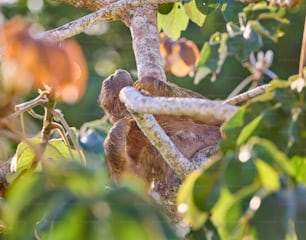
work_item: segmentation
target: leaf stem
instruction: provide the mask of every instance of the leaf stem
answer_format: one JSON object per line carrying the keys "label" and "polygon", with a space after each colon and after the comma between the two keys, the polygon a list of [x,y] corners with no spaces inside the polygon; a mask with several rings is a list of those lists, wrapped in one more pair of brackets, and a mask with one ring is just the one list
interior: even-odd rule
{"label": "leaf stem", "polygon": [[55,119],[60,122],[63,126],[63,128],[67,131],[68,135],[70,138],[72,143],[78,154],[81,161],[85,164],[86,164],[86,161],[81,151],[81,148],[78,143],[74,137],[74,135],[70,129],[70,128],[63,115],[61,111],[57,109],[52,109],[50,110]]}

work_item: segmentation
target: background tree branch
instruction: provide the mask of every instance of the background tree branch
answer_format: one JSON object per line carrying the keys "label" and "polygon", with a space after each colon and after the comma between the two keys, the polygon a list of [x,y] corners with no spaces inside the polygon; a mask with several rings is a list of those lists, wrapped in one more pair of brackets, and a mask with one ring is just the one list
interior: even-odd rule
{"label": "background tree branch", "polygon": [[85,8],[90,10],[95,11],[102,8],[107,6],[119,0],[54,0],[52,1],[64,3],[71,5],[75,7]]}

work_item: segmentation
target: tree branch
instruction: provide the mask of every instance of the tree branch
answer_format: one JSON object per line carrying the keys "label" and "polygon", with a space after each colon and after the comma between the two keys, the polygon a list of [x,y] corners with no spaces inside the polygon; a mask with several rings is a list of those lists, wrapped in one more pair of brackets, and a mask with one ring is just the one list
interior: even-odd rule
{"label": "tree branch", "polygon": [[[55,29],[42,33],[40,37],[49,38],[56,40],[62,40],[78,34],[98,23],[102,21],[107,21],[122,20],[130,28],[138,73],[138,78],[140,79],[146,76],[152,76],[162,81],[166,81],[166,77],[163,69],[161,56],[159,50],[159,33],[157,27],[157,4],[168,2],[179,2],[179,0],[120,0],[115,2],[111,0],[97,2],[104,8]],[[88,1],[74,0],[59,0],[62,2],[69,3],[76,6],[84,6]]]}
{"label": "tree branch", "polygon": [[121,101],[125,103],[126,107],[133,116],[139,127],[142,131],[161,154],[170,167],[175,171],[182,180],[192,171],[200,167],[204,161],[203,159],[207,160],[205,154],[199,154],[199,159],[194,159],[197,161],[190,161],[183,156],[182,154],[160,126],[152,114],[163,114],[181,116],[188,116],[193,119],[214,125],[227,120],[237,111],[237,107],[210,100],[202,99],[197,99],[153,97],[144,96],[132,87],[126,87],[121,90],[119,97]]}
{"label": "tree branch", "polygon": [[128,20],[132,38],[133,48],[135,56],[138,73],[138,80],[148,76],[153,77],[162,81],[166,81],[166,76],[163,67],[162,62],[162,58],[160,52],[160,40],[159,33],[157,27],[157,5],[146,5],[131,9],[130,8],[128,17],[132,14],[132,18]]}
{"label": "tree branch", "polygon": [[238,107],[226,104],[224,104],[221,102],[204,99],[186,98],[176,98],[156,97],[152,97],[144,96],[138,92],[135,88],[131,87],[124,87],[121,91],[119,96],[121,101],[125,103],[126,106],[130,111],[139,113],[175,115],[178,116],[187,116],[204,123],[212,125],[216,125],[228,120],[238,109]]}
{"label": "tree branch", "polygon": [[[131,5],[136,4],[135,1],[129,0],[120,0],[109,5],[95,12],[89,14],[83,17],[76,20],[54,29],[42,33],[40,37],[45,38],[50,38],[57,41],[63,40],[70,37],[74,36],[82,32],[98,23],[102,21],[112,21],[120,19],[119,16],[124,9]],[[141,0],[138,0],[137,3],[140,4]]]}
{"label": "tree branch", "polygon": [[[122,16],[127,10],[132,8],[150,4],[157,4],[171,2],[179,2],[182,0],[121,0],[112,3],[97,11],[71,22],[64,25],[55,29],[47,31],[41,34],[40,37],[47,38],[51,38],[51,39],[60,41],[65,39],[76,35],[82,32],[98,23],[102,21],[110,21],[121,20]],[[72,3],[83,2],[85,1],[69,0],[62,0],[61,2]]]}
{"label": "tree branch", "polygon": [[174,170],[181,180],[184,180],[186,176],[194,170],[201,166],[197,166],[184,157],[183,155],[177,148],[155,119],[153,115],[149,114],[141,114],[137,113],[130,111],[137,123],[139,127],[146,136],[161,154],[172,170]]}
{"label": "tree branch", "polygon": [[244,102],[253,98],[261,94],[263,94],[270,85],[271,84],[265,84],[243,93],[236,96],[228,99],[223,102],[225,104],[229,104],[234,105],[239,103]]}
{"label": "tree branch", "polygon": [[52,1],[64,3],[71,5],[75,7],[81,8],[85,8],[90,10],[95,11],[107,6],[119,0],[54,0]]}

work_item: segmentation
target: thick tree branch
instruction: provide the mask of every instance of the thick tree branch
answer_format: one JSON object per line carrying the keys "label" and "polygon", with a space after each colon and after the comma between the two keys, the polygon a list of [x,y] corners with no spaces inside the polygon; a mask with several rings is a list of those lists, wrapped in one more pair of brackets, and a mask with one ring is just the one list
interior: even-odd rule
{"label": "thick tree branch", "polygon": [[170,168],[174,170],[181,180],[184,180],[187,175],[194,170],[201,166],[197,166],[184,157],[183,155],[177,148],[155,119],[153,115],[149,114],[143,114],[135,113],[134,114],[132,110],[131,113],[136,121],[139,127],[142,131],[156,148],[161,154],[170,167]]}
{"label": "thick tree branch", "polygon": [[131,111],[139,113],[175,115],[178,116],[187,116],[204,123],[212,125],[216,125],[225,121],[232,117],[234,113],[238,110],[238,107],[226,104],[224,104],[221,102],[204,99],[184,98],[176,98],[156,97],[152,97],[144,96],[138,92],[135,88],[131,87],[126,87],[122,89],[119,96],[121,101],[125,103],[126,107]]}
{"label": "thick tree branch", "polygon": [[136,62],[138,73],[138,79],[141,79],[147,76],[154,77],[162,81],[166,81],[166,76],[164,70],[163,71],[162,59],[159,48],[160,43],[159,34],[157,27],[157,5],[147,5],[131,9],[128,13],[132,15],[132,17],[129,21],[129,25],[132,37],[133,46]]}

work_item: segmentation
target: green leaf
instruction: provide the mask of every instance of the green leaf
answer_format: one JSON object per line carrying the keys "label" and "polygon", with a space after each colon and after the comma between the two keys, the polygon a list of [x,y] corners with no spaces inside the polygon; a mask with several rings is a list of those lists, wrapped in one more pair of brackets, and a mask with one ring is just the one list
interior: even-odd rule
{"label": "green leaf", "polygon": [[257,130],[258,132],[264,128],[264,124],[263,117],[264,116],[260,115],[252,121],[243,128],[237,140],[237,145],[241,145],[245,143],[251,136],[255,135],[257,135],[253,133]]}
{"label": "green leaf", "polygon": [[274,94],[275,92],[275,100],[276,104],[278,102],[282,104],[282,106],[280,106],[286,110],[292,111],[291,110],[292,108],[296,108],[298,104],[300,106],[298,97],[290,88],[290,83],[287,81],[279,81],[275,80],[271,82],[271,84],[274,88],[275,86]]}
{"label": "green leaf", "polygon": [[226,44],[227,38],[227,34],[222,34],[218,32],[211,36],[209,43],[206,42],[200,52],[200,59],[197,65],[197,67],[206,67],[216,74],[219,74],[223,65],[224,62],[227,56],[227,49]]}
{"label": "green leaf", "polygon": [[258,16],[258,21],[260,24],[260,29],[263,29],[264,35],[273,41],[275,41],[276,42],[280,36],[281,31],[280,29],[282,25],[287,24],[289,23],[287,19],[283,18],[282,19],[282,14],[278,12],[271,12],[267,13],[263,13]]}
{"label": "green leaf", "polygon": [[269,31],[269,30],[264,27],[266,26],[264,26],[257,21],[253,21],[251,22],[251,21],[249,22],[253,29],[258,33],[266,37],[275,42],[277,42],[277,37],[273,36]]}
{"label": "green leaf", "polygon": [[[245,40],[244,49],[245,47],[244,54],[248,56],[252,51],[256,51],[260,49],[263,45],[262,37],[256,32],[253,25],[251,21],[249,21],[243,32],[243,36]],[[239,56],[242,58],[243,58],[243,56]]]}
{"label": "green leaf", "polygon": [[246,6],[243,10],[247,19],[249,20],[253,20],[258,19],[259,15],[263,13],[268,13],[275,10],[275,8],[273,7],[268,6],[265,2],[259,2],[261,3],[254,4],[250,4],[246,5]]}
{"label": "green leaf", "polygon": [[[30,168],[33,162],[35,155],[35,154],[32,147],[31,147],[24,141],[23,141],[18,144],[16,152],[12,160],[12,164],[14,161],[16,165],[16,171],[20,173],[21,172],[27,169],[31,169]],[[38,139],[33,140],[37,143],[32,143],[34,147],[37,147]]]}
{"label": "green leaf", "polygon": [[[28,139],[30,146],[26,141],[22,141],[18,146],[15,154],[11,163],[15,164],[16,172],[9,174],[7,177],[8,182],[12,182],[18,177],[25,171],[30,169],[33,162],[36,156],[34,151],[32,147],[39,148],[40,143],[41,139],[35,138],[37,139]],[[60,139],[53,139],[48,142],[46,149],[43,156],[46,159],[45,164],[52,165],[59,161],[71,159],[78,159],[78,155],[76,150],[71,149]],[[37,170],[41,169],[41,165],[38,165],[36,169]]]}
{"label": "green leaf", "polygon": [[274,142],[278,147],[282,149],[287,150],[289,138],[288,140],[288,129],[290,124],[291,118],[290,114],[279,106],[274,109],[273,108],[269,108],[264,111],[256,118],[249,124],[244,127],[237,141],[239,145],[244,143],[252,136],[257,136],[268,139]]}
{"label": "green leaf", "polygon": [[201,228],[196,230],[191,230],[186,237],[187,239],[194,240],[207,240],[211,239],[216,240],[221,240],[220,235],[219,237],[218,229],[209,218],[207,220]]}
{"label": "green leaf", "polygon": [[227,45],[229,55],[238,56],[238,58],[242,59],[243,62],[245,60],[250,56],[245,53],[245,40],[242,32],[239,32],[232,35],[228,38]]}
{"label": "green leaf", "polygon": [[170,13],[174,6],[174,3],[166,3],[162,4],[159,4],[158,7],[158,12],[161,14],[165,14],[165,15]]}
{"label": "green leaf", "polygon": [[203,13],[199,11],[197,7],[196,8],[195,0],[193,0],[188,3],[184,5],[185,10],[186,14],[190,19],[192,21],[197,24],[197,25],[201,27],[204,24],[206,17]]}
{"label": "green leaf", "polygon": [[223,139],[220,143],[220,150],[224,153],[229,150],[234,149],[235,149],[237,142],[237,140],[240,134],[242,128],[252,121],[255,117],[259,115],[263,108],[264,109],[271,105],[264,102],[258,102],[260,101],[250,104],[246,104],[248,105],[243,106],[235,113],[233,117],[222,126],[221,130],[224,136],[224,141]]}
{"label": "green leaf", "polygon": [[254,182],[253,184],[248,186],[233,194],[230,193],[227,188],[223,188],[221,194],[220,198],[217,203],[213,210],[212,220],[220,225],[225,230],[226,234],[224,234],[222,239],[227,239],[231,236],[236,236],[235,240],[236,239],[240,239],[238,236],[240,232],[241,237],[247,226],[247,221],[244,221],[243,216],[246,211],[247,210],[250,198],[258,191],[259,187],[258,183]]}
{"label": "green leaf", "polygon": [[184,180],[178,192],[177,203],[178,201],[178,210],[181,215],[182,215],[185,222],[192,226],[193,229],[199,229],[206,220],[208,216],[208,214],[202,211],[196,206],[194,201],[193,190],[195,182],[200,175],[202,174],[202,170],[197,170],[193,172]]}
{"label": "green leaf", "polygon": [[226,43],[228,50],[228,55],[232,55],[237,57],[239,61],[243,62],[247,60],[249,57],[250,53],[259,50],[262,46],[263,44],[261,36],[255,31],[251,24],[248,24],[243,32],[238,32],[230,33],[230,37],[228,39]]}
{"label": "green leaf", "polygon": [[279,190],[280,186],[279,177],[277,172],[270,166],[265,162],[261,160],[257,159],[256,158],[255,162],[258,172],[261,183],[264,188],[270,191],[275,191]]}
{"label": "green leaf", "polygon": [[290,156],[295,155],[306,156],[306,112],[304,109],[303,113],[300,108],[295,108],[297,109],[293,109],[292,120],[290,123],[289,130],[289,144],[290,142],[289,154]]}
{"label": "green leaf", "polygon": [[[37,238],[44,239],[109,239],[127,240],[132,239],[138,240],[149,239],[178,239],[169,221],[164,216],[159,209],[155,207],[139,194],[134,192],[133,189],[126,187],[111,187],[106,177],[106,173],[100,168],[89,168],[75,161],[68,161],[64,162],[60,162],[52,169],[35,173],[29,172],[18,179],[11,185],[6,198],[6,202],[3,212],[3,219],[8,224],[7,239],[33,239]],[[78,184],[86,182],[88,184]]]}
{"label": "green leaf", "polygon": [[294,220],[296,233],[299,240],[306,239],[306,231],[305,227],[306,217],[306,189],[304,185],[298,184],[294,190],[295,208]]}
{"label": "green leaf", "polygon": [[248,206],[248,203],[252,195],[251,190],[250,192],[247,188],[247,191],[240,192],[236,195],[234,195],[234,198],[229,202],[228,202],[224,204],[228,204],[228,209],[225,214],[224,219],[225,217],[225,227],[228,232],[233,235],[238,233],[236,232],[240,231],[241,236],[242,234],[243,229],[247,227],[247,222],[245,221],[241,221],[241,219],[245,213],[246,210]]}
{"label": "green leaf", "polygon": [[231,193],[234,193],[250,185],[254,182],[255,178],[257,175],[257,171],[253,161],[249,161],[243,162],[239,161],[238,157],[237,155],[232,153],[233,154],[228,154],[225,159],[222,160],[225,161],[228,159],[228,163],[224,172],[224,182],[227,187]]}
{"label": "green leaf", "polygon": [[227,22],[230,22],[239,23],[239,19],[238,17],[240,12],[242,12],[242,11],[246,5],[238,1],[232,0],[221,0],[220,3],[222,5],[221,9],[224,17]]}
{"label": "green leaf", "polygon": [[49,159],[65,160],[70,159],[78,159],[78,155],[76,150],[73,150],[68,147],[61,139],[53,139],[49,141],[46,149],[45,156]]}
{"label": "green leaf", "polygon": [[306,184],[306,157],[303,157],[295,155],[295,156],[292,157],[290,161],[295,171],[295,173],[294,175],[296,179],[298,182]]}
{"label": "green leaf", "polygon": [[268,140],[256,137],[254,137],[249,140],[248,145],[249,143],[252,149],[252,156],[254,159],[258,159],[262,160],[275,169],[286,174],[290,176],[294,176],[294,170],[287,157],[287,156],[276,147],[275,144]]}
{"label": "green leaf", "polygon": [[207,76],[212,73],[211,69],[207,67],[199,67],[197,70],[197,71],[194,78],[194,84],[199,84],[199,82]]}
{"label": "green leaf", "polygon": [[292,213],[292,203],[291,198],[289,193],[283,190],[281,190],[266,197],[266,198],[262,199],[261,204],[258,210],[256,211],[254,219],[252,221],[252,225],[256,228],[257,238],[255,239],[266,240],[278,240],[285,239],[287,232],[289,224],[289,220]]}
{"label": "green leaf", "polygon": [[189,20],[189,17],[186,15],[185,10],[182,4],[183,3],[174,3],[174,5],[171,11],[167,14],[166,15],[162,14],[158,14],[158,28],[163,30],[168,36],[174,39],[178,39],[180,36],[182,31],[183,31],[187,28]]}
{"label": "green leaf", "polygon": [[208,15],[215,11],[219,6],[219,0],[195,0],[196,5],[197,7],[203,14]]}
{"label": "green leaf", "polygon": [[211,44],[206,42],[203,47],[200,53],[200,59],[197,65],[199,67],[205,66],[213,71],[216,71],[218,67],[219,54],[218,52],[220,45],[220,43],[213,43]]}
{"label": "green leaf", "polygon": [[228,54],[237,57],[239,61],[244,62],[249,58],[250,53],[256,51],[261,48],[263,44],[262,39],[262,38],[255,30],[252,24],[252,21],[249,21],[247,25],[242,32],[239,27],[231,22],[227,24],[227,29],[229,37],[228,38],[226,43]]}
{"label": "green leaf", "polygon": [[213,163],[205,169],[204,170],[201,175],[200,174],[196,180],[195,179],[193,190],[194,201],[196,205],[199,209],[203,211],[208,212],[213,208],[218,199],[220,194],[221,186],[222,178],[221,180],[223,162],[219,160],[219,161]]}

